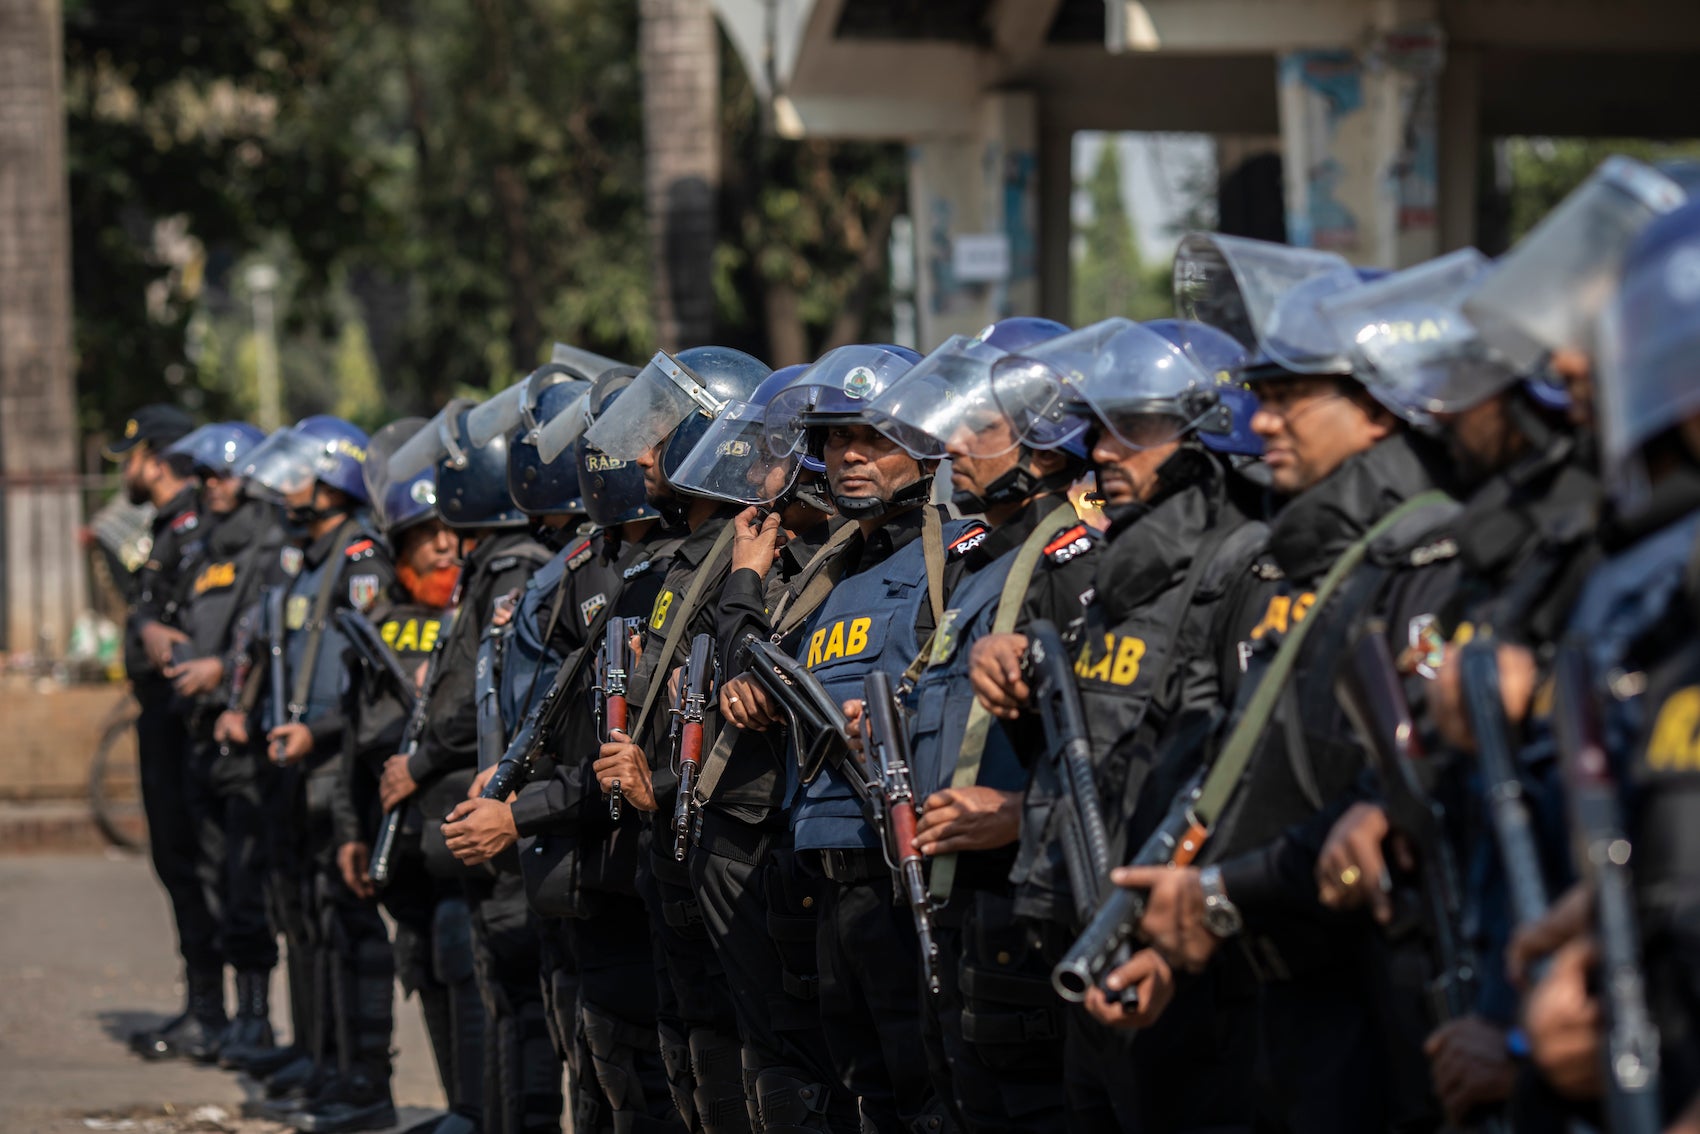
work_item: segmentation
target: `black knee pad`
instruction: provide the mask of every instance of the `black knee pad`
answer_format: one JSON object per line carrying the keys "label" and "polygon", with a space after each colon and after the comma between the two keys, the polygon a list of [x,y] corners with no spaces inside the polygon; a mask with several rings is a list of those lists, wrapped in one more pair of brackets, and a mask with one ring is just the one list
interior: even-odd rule
{"label": "black knee pad", "polygon": [[828,1112],[831,1093],[827,1084],[812,1080],[805,1071],[797,1068],[767,1068],[757,1072],[755,1084],[762,1127],[766,1134],[795,1134],[829,1131]]}
{"label": "black knee pad", "polygon": [[693,1099],[704,1129],[710,1134],[749,1130],[742,1072],[742,1048],[736,1037],[712,1029],[696,1028],[691,1031],[688,1043],[691,1067],[695,1083]]}
{"label": "black knee pad", "polygon": [[581,1005],[584,1038],[591,1055],[597,1079],[610,1106],[617,1111],[647,1112],[648,1107],[636,1056],[642,1048],[654,1044],[655,1037],[649,1030],[627,1022],[590,1004]]}
{"label": "black knee pad", "polygon": [[690,1063],[689,1038],[672,1024],[660,1023],[657,1028],[660,1053],[670,1093],[677,1109],[688,1127],[695,1129],[698,1124],[695,1108],[695,1085]]}

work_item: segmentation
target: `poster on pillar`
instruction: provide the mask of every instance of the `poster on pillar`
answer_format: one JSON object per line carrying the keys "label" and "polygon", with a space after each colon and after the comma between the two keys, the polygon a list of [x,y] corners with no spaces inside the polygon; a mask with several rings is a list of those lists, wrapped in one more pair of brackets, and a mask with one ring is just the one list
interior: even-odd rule
{"label": "poster on pillar", "polygon": [[1440,29],[1426,26],[1380,34],[1367,51],[1332,49],[1289,52],[1281,57],[1278,73],[1289,240],[1295,244],[1339,252],[1357,263],[1394,267],[1426,259],[1438,252],[1438,79],[1444,52]]}

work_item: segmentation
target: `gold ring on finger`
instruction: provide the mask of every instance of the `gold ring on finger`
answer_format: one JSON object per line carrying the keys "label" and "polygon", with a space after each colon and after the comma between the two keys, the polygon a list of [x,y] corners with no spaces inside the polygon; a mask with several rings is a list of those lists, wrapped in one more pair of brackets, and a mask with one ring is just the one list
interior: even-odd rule
{"label": "gold ring on finger", "polygon": [[1344,869],[1339,876],[1339,880],[1343,886],[1350,888],[1355,885],[1361,876],[1361,871],[1355,864]]}

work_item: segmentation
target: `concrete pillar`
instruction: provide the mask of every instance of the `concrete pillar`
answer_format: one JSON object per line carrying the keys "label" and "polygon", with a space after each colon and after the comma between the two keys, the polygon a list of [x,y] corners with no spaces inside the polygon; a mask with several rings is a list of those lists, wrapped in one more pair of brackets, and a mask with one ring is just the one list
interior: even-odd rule
{"label": "concrete pillar", "polygon": [[1037,313],[1039,306],[1039,158],[1037,101],[1029,92],[999,92],[982,97],[973,136],[922,140],[910,146],[910,206],[915,225],[919,340],[925,351],[953,333],[975,333],[990,322],[1009,315]]}
{"label": "concrete pillar", "polygon": [[1440,81],[1445,47],[1437,24],[1428,22],[1367,29],[1369,47],[1290,51],[1280,55],[1278,73],[1289,242],[1337,251],[1358,264],[1402,267],[1432,257],[1440,251]]}
{"label": "concrete pillar", "polygon": [[87,605],[85,565],[76,540],[82,517],[77,479],[77,428],[71,354],[70,239],[62,91],[61,15],[58,0],[0,0],[0,487],[0,613],[4,619],[4,646],[11,651],[45,650],[50,656],[63,656],[75,618]]}
{"label": "concrete pillar", "polygon": [[708,0],[640,0],[640,52],[642,60],[646,165],[645,184],[658,345],[671,350],[706,344],[713,335],[712,266],[717,227],[717,196],[720,177],[719,81],[719,33]]}

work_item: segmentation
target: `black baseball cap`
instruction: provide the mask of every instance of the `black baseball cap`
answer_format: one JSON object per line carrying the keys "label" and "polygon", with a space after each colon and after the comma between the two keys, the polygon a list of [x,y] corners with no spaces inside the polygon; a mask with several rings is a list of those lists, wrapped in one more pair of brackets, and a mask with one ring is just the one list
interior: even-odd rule
{"label": "black baseball cap", "polygon": [[156,403],[143,406],[134,411],[125,424],[121,438],[108,445],[105,452],[109,458],[117,459],[137,445],[146,442],[156,451],[161,450],[185,436],[193,430],[195,424],[185,411],[171,404]]}

